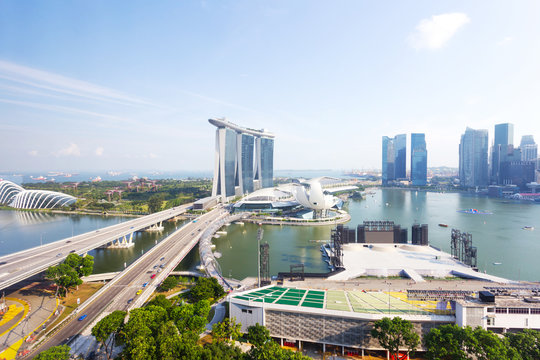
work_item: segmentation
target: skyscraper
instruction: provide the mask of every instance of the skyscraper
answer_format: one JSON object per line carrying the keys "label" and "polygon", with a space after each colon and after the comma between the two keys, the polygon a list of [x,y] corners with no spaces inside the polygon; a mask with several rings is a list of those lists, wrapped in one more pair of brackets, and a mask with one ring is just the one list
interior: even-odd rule
{"label": "skyscraper", "polygon": [[461,137],[461,141],[459,147],[459,176],[461,186],[469,187],[482,186],[488,185],[488,130],[478,130],[467,128],[465,132]]}
{"label": "skyscraper", "polygon": [[536,162],[538,155],[537,145],[534,140],[533,135],[523,135],[521,141],[520,145],[521,151],[521,160],[524,161],[532,161]]}
{"label": "skyscraper", "polygon": [[406,178],[406,134],[401,134],[391,138],[384,136],[382,138],[382,183],[385,187],[391,181]]}
{"label": "skyscraper", "polygon": [[425,134],[421,133],[411,133],[411,180],[413,186],[425,186],[427,183],[427,152],[425,138]]}
{"label": "skyscraper", "polygon": [[230,122],[225,119],[209,119],[210,123],[217,127],[216,132],[215,164],[212,196],[220,196],[227,198],[241,195],[261,188],[273,186],[273,151],[274,135],[264,130],[256,130],[244,128]]}
{"label": "skyscraper", "polygon": [[505,161],[508,154],[513,154],[513,143],[514,131],[513,124],[507,123],[500,124],[495,125],[494,141],[491,153],[491,183],[500,184],[502,183],[501,176],[501,163]]}
{"label": "skyscraper", "polygon": [[406,153],[407,135],[405,134],[395,135],[394,141],[395,149],[396,153],[395,154],[395,180],[401,179],[405,179],[407,177],[406,172]]}

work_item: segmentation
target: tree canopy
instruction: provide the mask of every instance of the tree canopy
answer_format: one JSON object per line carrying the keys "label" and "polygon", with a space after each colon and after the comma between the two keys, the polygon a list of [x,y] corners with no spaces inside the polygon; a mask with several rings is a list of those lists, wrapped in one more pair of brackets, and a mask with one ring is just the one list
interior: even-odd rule
{"label": "tree canopy", "polygon": [[53,280],[59,289],[60,296],[68,292],[70,288],[77,287],[82,284],[81,277],[90,275],[92,273],[94,261],[92,256],[88,255],[82,257],[74,253],[70,253],[67,257],[60,265],[49,267],[46,271],[46,278]]}
{"label": "tree canopy", "polygon": [[70,356],[70,347],[66,345],[60,345],[62,346],[57,346],[49,348],[49,349],[42,352],[35,357],[36,360],[68,360]]}
{"label": "tree canopy", "polygon": [[193,302],[196,302],[202,300],[206,300],[217,299],[223,296],[225,292],[222,286],[218,282],[215,278],[211,277],[207,278],[205,277],[201,277],[197,279],[196,285],[190,289],[189,295]]}
{"label": "tree canopy", "polygon": [[521,332],[517,333],[506,333],[505,336],[508,342],[508,345],[517,350],[523,360],[533,360],[540,359],[540,331],[533,330],[529,329],[525,329]]}
{"label": "tree canopy", "polygon": [[414,352],[419,344],[419,335],[414,330],[412,323],[399,317],[395,317],[391,319],[385,316],[384,318],[375,322],[374,327],[371,332],[372,336],[377,339],[382,347],[390,352],[391,355],[397,358],[400,349],[406,349],[407,352]]}
{"label": "tree canopy", "polygon": [[116,334],[121,330],[124,323],[125,318],[127,313],[123,311],[115,311],[110,314],[106,316],[102,319],[92,328],[91,333],[98,341],[104,345],[106,353],[107,358],[110,359],[110,353],[112,350],[112,346],[109,350],[108,344],[108,340],[112,335],[112,339],[114,342]]}

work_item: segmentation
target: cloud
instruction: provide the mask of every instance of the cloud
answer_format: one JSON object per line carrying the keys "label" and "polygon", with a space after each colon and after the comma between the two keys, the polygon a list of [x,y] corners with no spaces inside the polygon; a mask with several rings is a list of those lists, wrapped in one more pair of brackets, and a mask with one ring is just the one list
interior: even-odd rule
{"label": "cloud", "polygon": [[6,61],[0,60],[0,78],[5,80],[36,89],[45,90],[50,92],[66,94],[74,97],[91,99],[106,102],[110,102],[136,106],[145,105],[156,106],[148,101],[105,87],[80,80],[49,72],[13,63]]}
{"label": "cloud", "polygon": [[81,155],[80,150],[77,144],[73,143],[69,143],[71,144],[67,147],[58,151],[56,155],[59,156],[79,156]]}
{"label": "cloud", "polygon": [[102,156],[104,153],[104,148],[102,147],[97,147],[95,150],[95,155],[98,156]]}
{"label": "cloud", "polygon": [[411,46],[416,49],[438,49],[443,47],[461,27],[470,22],[470,18],[465,13],[446,13],[448,14],[435,15],[428,19],[421,20],[413,33],[409,35],[408,41]]}
{"label": "cloud", "polygon": [[507,45],[513,41],[513,38],[509,36],[505,36],[504,38],[497,42],[498,47],[499,46],[503,46]]}
{"label": "cloud", "polygon": [[38,151],[36,150],[32,150],[27,153],[31,156],[36,156],[38,155]]}

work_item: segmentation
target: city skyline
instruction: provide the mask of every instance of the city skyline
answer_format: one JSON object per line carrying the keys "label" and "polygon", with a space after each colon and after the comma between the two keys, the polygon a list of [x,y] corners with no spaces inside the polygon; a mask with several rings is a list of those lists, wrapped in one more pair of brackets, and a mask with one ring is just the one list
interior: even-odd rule
{"label": "city skyline", "polygon": [[[172,170],[211,170],[213,165],[213,131],[208,131],[206,118],[223,116],[254,128],[269,127],[277,138],[274,169],[359,169],[380,167],[380,137],[385,134],[425,132],[429,151],[428,167],[445,166],[458,167],[457,144],[465,127],[489,129],[490,140],[494,123],[514,123],[516,142],[524,135],[540,136],[540,106],[536,100],[540,95],[540,45],[536,40],[540,34],[540,26],[534,15],[540,11],[540,4],[531,0],[512,5],[504,2],[474,2],[395,4],[366,3],[353,1],[336,4],[321,1],[290,3],[223,2],[134,4],[124,2],[73,4],[7,1],[0,3],[0,13],[5,14],[0,25],[0,118],[2,171],[141,169]],[[313,150],[321,144],[328,145],[313,157]]]}

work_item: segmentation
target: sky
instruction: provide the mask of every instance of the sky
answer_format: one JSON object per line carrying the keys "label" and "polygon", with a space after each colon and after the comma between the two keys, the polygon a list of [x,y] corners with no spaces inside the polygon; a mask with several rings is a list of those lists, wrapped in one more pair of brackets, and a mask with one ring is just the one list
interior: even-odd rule
{"label": "sky", "polygon": [[465,128],[488,129],[491,143],[495,123],[513,122],[516,144],[525,133],[540,138],[540,1],[527,1],[283,1],[43,1],[4,0],[0,2],[0,171],[135,170],[212,170],[216,129],[206,119],[221,116],[241,126],[272,131],[275,135],[274,169],[365,169],[381,167],[381,136],[417,132],[426,133],[429,166],[458,166],[458,145]]}

